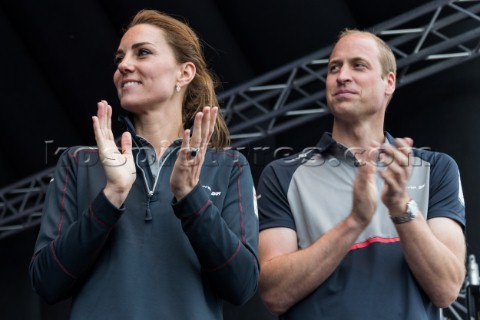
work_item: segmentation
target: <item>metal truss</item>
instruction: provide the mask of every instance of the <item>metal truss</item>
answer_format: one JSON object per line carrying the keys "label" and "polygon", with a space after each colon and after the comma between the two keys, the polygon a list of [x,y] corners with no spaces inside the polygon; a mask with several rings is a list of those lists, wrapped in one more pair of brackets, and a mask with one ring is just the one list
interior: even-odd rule
{"label": "metal truss", "polygon": [[[221,94],[220,99],[225,107],[224,114],[232,136],[232,147],[239,147],[282,132],[329,114],[325,99],[325,82],[328,60],[332,46],[328,46],[312,54]],[[462,1],[440,0],[428,3],[413,10],[369,29],[387,42],[392,48],[397,58],[397,88],[421,79],[480,56],[479,46],[480,42],[480,1]]]}
{"label": "metal truss", "polygon": [[[294,62],[264,75],[219,95],[220,100],[225,107],[223,112],[232,136],[232,147],[239,147],[282,132],[329,114],[325,99],[325,81],[328,59],[332,45]],[[454,66],[471,60],[480,56],[480,1],[438,0],[429,3],[369,29],[387,42],[392,48],[397,57],[397,87],[416,81]],[[53,167],[31,177],[0,190],[0,240],[28,228],[36,226],[40,223],[42,203],[44,199],[47,184],[53,173]]]}
{"label": "metal truss", "polygon": [[33,176],[20,181],[6,188],[0,190],[0,240],[19,232],[38,225],[40,222],[43,203],[47,187],[53,175],[54,168],[50,168]]}

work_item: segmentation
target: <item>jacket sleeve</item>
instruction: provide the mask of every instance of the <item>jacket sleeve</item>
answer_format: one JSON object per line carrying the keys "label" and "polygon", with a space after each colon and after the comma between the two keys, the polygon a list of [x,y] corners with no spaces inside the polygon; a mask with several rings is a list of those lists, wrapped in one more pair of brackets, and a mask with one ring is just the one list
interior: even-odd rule
{"label": "jacket sleeve", "polygon": [[209,198],[209,193],[199,184],[188,195],[172,205],[176,216],[181,220],[183,229],[187,236],[200,262],[203,271],[215,291],[223,299],[235,305],[240,305],[245,303],[253,296],[257,289],[259,273],[259,266],[257,254],[258,248],[258,221],[254,186],[249,166],[244,157],[240,155],[239,161],[235,161],[231,167],[230,176],[221,178],[229,179],[227,190],[220,190],[226,193],[222,208],[217,208]]}
{"label": "jacket sleeve", "polygon": [[[85,190],[77,189],[78,158],[73,156],[71,150],[67,150],[60,158],[47,191],[42,214],[42,220],[32,259],[29,266],[29,275],[35,291],[49,303],[54,303],[67,298],[71,296],[77,284],[82,281],[84,276],[95,261],[113,226],[121,215],[122,211],[114,207],[101,192],[90,203],[80,206],[80,202],[88,200]],[[82,213],[79,207],[85,207]]]}

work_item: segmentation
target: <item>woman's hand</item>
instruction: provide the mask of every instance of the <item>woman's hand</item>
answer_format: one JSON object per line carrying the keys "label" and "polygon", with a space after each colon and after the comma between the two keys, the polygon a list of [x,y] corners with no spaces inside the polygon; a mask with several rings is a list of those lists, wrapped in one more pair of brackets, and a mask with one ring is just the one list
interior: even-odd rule
{"label": "woman's hand", "polygon": [[218,111],[218,107],[204,107],[202,111],[197,113],[195,117],[192,136],[190,138],[190,129],[184,130],[182,145],[177,159],[174,166],[170,179],[170,183],[171,189],[177,201],[181,199],[186,195],[198,184],[201,170],[209,143],[214,131]]}
{"label": "woman's hand", "polygon": [[104,189],[105,195],[111,203],[118,207],[122,205],[130,190],[136,178],[136,171],[132,151],[132,139],[130,133],[124,132],[121,139],[121,153],[115,143],[113,134],[111,128],[111,122],[112,108],[106,101],[102,100],[98,105],[97,116],[92,117],[95,136],[99,153],[99,157],[105,171],[107,183]]}

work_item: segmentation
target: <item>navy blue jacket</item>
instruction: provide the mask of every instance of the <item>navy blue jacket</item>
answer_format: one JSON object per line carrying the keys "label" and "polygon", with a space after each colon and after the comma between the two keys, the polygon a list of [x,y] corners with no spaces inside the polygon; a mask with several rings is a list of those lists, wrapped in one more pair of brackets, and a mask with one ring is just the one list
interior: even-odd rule
{"label": "navy blue jacket", "polygon": [[181,141],[175,141],[159,160],[158,183],[148,165],[151,146],[133,133],[137,166],[137,178],[122,208],[118,209],[107,200],[102,191],[106,182],[102,165],[99,161],[97,148],[74,147],[67,150],[60,158],[46,195],[41,226],[29,270],[33,288],[50,304],[73,296],[71,319],[222,319],[222,300],[241,305],[253,296],[257,288],[259,266],[257,257],[258,225],[253,182],[248,164],[243,155],[233,150],[207,150],[199,185],[177,203],[170,190],[169,180]]}

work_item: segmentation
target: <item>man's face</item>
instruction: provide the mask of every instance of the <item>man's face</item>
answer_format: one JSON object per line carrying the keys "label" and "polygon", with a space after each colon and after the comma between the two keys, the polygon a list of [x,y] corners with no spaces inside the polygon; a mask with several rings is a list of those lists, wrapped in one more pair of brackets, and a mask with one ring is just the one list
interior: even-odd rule
{"label": "man's face", "polygon": [[339,40],[335,46],[330,57],[329,64],[329,68],[326,81],[326,94],[327,102],[333,115],[337,118],[354,121],[360,121],[365,118],[374,115],[379,115],[383,116],[386,106],[395,88],[395,77],[392,72],[382,78],[382,69],[379,59],[379,49],[374,39],[364,34],[350,34]]}

